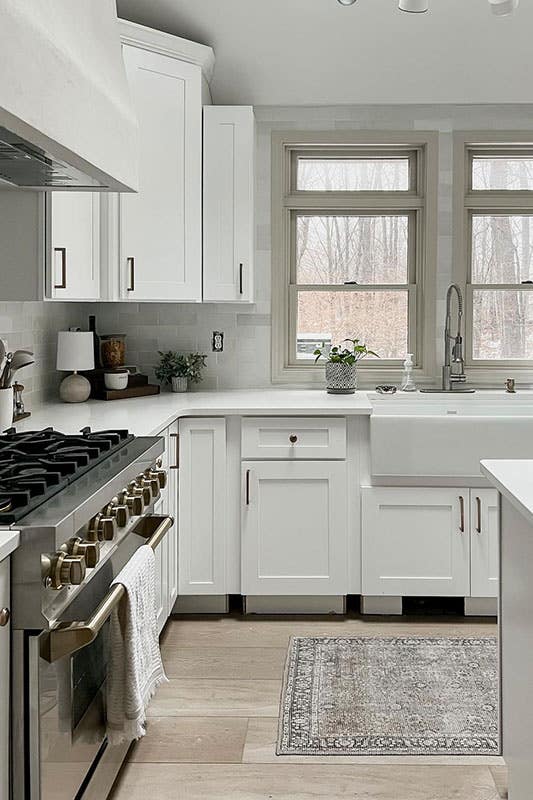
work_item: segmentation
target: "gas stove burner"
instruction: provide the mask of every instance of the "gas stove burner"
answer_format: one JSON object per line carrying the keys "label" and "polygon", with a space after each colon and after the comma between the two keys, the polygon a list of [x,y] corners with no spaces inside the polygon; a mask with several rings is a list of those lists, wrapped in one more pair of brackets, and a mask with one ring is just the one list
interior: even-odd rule
{"label": "gas stove burner", "polygon": [[[0,437],[0,524],[14,522],[95,466],[132,441],[134,437],[125,429],[92,432],[90,428],[85,428],[76,434],[64,434],[50,427],[39,431],[18,432],[13,427]],[[18,496],[13,501],[13,492]]]}

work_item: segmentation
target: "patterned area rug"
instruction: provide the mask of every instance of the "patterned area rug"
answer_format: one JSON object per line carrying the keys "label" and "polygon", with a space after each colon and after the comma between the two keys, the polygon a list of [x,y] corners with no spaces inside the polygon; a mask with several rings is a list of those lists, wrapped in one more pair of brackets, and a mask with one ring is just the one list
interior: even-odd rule
{"label": "patterned area rug", "polygon": [[293,637],[290,643],[281,702],[277,755],[498,755],[500,751],[498,716],[498,663],[496,637],[396,638],[305,638]]}

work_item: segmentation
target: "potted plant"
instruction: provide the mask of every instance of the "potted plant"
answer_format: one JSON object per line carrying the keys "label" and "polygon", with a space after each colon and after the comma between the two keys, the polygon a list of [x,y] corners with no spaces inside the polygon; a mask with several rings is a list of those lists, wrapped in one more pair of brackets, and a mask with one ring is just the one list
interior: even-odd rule
{"label": "potted plant", "polygon": [[206,365],[206,360],[207,356],[199,353],[191,353],[187,355],[172,351],[163,352],[159,351],[160,361],[159,365],[155,371],[156,378],[162,384],[171,386],[173,392],[186,392],[190,383],[199,383],[202,379],[202,370]]}
{"label": "potted plant", "polygon": [[335,394],[349,394],[354,393],[357,387],[357,365],[359,361],[370,355],[380,358],[374,351],[368,349],[365,344],[361,344],[359,339],[345,339],[340,345],[332,346],[325,346],[314,351],[316,364],[320,358],[326,359],[326,374],[327,392]]}

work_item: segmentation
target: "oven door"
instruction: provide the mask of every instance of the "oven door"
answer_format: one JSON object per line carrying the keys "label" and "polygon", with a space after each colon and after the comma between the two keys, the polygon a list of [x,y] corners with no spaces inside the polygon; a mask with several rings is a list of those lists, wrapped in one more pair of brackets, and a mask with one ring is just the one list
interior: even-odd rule
{"label": "oven door", "polygon": [[[24,646],[26,717],[25,751],[29,756],[25,761],[25,792],[14,796],[34,800],[73,800],[83,796],[83,800],[104,800],[109,792],[131,743],[115,747],[109,746],[106,737],[106,680],[110,655],[109,616],[113,609],[108,599],[117,593],[111,589],[111,582],[143,541],[135,534],[144,527],[144,539],[155,548],[173,522],[169,517],[150,516],[142,518],[130,536],[125,539],[115,553],[94,576],[85,589],[68,608],[68,614],[53,630],[36,633],[26,632]],[[72,629],[83,632],[79,642],[69,634]],[[155,537],[147,535],[155,530]]]}

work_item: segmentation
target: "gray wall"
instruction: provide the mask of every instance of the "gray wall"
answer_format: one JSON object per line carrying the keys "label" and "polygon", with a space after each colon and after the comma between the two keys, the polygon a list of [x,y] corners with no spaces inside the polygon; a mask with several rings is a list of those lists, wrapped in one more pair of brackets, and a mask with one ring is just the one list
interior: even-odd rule
{"label": "gray wall", "polygon": [[[53,364],[55,331],[70,324],[86,325],[88,313],[96,313],[99,332],[127,333],[128,360],[152,374],[158,358],[157,351],[166,349],[199,350],[208,353],[208,368],[202,388],[264,387],[270,384],[270,185],[271,131],[288,129],[319,130],[345,129],[378,130],[437,130],[440,134],[440,160],[437,301],[437,325],[433,335],[439,359],[444,309],[444,294],[452,274],[452,138],[454,130],[533,130],[533,105],[469,106],[433,105],[399,106],[373,106],[257,108],[256,233],[256,302],[254,306],[128,303],[85,305],[30,303],[5,303],[0,306],[0,335],[8,338],[10,346],[34,345],[39,356],[39,367],[24,375],[35,400],[54,393],[57,383]],[[225,332],[225,352],[217,356],[210,352],[211,334],[215,329]]]}

